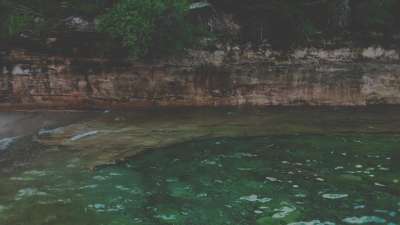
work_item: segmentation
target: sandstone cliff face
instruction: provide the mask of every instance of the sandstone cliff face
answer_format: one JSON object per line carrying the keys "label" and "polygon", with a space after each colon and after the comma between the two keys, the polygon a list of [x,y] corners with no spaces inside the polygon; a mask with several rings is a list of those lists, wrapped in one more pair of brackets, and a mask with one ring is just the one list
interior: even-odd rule
{"label": "sandstone cliff face", "polygon": [[110,107],[175,106],[233,106],[248,105],[261,106],[284,105],[315,105],[358,106],[378,104],[400,104],[400,60],[398,51],[371,47],[364,49],[338,49],[334,50],[302,49],[287,53],[276,52],[269,50],[241,50],[237,48],[229,48],[212,52],[200,51],[193,51],[183,58],[169,60],[150,65],[139,64],[123,60],[118,61],[100,59],[66,58],[43,55],[34,55],[19,51],[14,51],[4,55],[0,62],[0,106],[23,107],[101,108]]}

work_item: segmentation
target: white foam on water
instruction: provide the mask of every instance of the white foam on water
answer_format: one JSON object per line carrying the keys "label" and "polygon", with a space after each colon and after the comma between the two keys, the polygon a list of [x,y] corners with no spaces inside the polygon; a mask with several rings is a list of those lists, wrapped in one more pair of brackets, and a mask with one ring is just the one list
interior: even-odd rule
{"label": "white foam on water", "polygon": [[223,184],[224,182],[224,181],[217,179],[213,181],[216,183]]}
{"label": "white foam on water", "polygon": [[53,129],[40,129],[38,133],[40,135],[44,135],[59,134],[64,132],[64,128],[57,128]]}
{"label": "white foam on water", "polygon": [[32,171],[28,171],[24,172],[24,175],[27,175],[41,177],[45,176],[49,173],[47,171],[31,170]]}
{"label": "white foam on water", "polygon": [[163,214],[161,215],[157,215],[154,217],[167,221],[177,220],[175,219],[177,218],[176,215],[172,214],[168,215],[167,214]]}
{"label": "white foam on water", "polygon": [[94,208],[98,209],[105,208],[105,205],[104,204],[96,203],[95,205],[94,203]]}
{"label": "white foam on water", "polygon": [[107,209],[106,211],[109,212],[117,212],[125,209],[125,207],[123,205],[119,204],[117,205],[116,205]]}
{"label": "white foam on water", "polygon": [[291,213],[295,211],[297,209],[294,207],[285,206],[281,208],[276,210],[276,214],[275,212],[272,216],[272,218],[279,219],[284,218],[290,214]]}
{"label": "white foam on water", "polygon": [[46,171],[33,170],[29,171],[25,171],[22,175],[23,176],[17,177],[11,177],[10,180],[17,181],[31,181],[36,180],[37,177],[43,177],[49,174],[48,173],[47,171]]}
{"label": "white foam on water", "polygon": [[252,168],[238,168],[239,171],[251,171],[254,169]]}
{"label": "white foam on water", "polygon": [[295,222],[287,224],[288,225],[335,225],[335,223],[331,222],[322,222],[319,220],[311,220],[313,221],[304,222],[306,221],[296,222]]}
{"label": "white foam on water", "polygon": [[268,197],[262,198],[260,198],[256,195],[254,194],[252,195],[240,197],[240,201],[241,200],[247,201],[254,202],[266,203],[272,200],[271,198],[266,198]]}
{"label": "white foam on water", "polygon": [[260,210],[254,210],[254,213],[257,214],[262,214],[264,212]]}
{"label": "white foam on water", "polygon": [[239,156],[251,158],[259,156],[258,155],[250,153],[238,153],[241,155]]}
{"label": "white foam on water", "polygon": [[227,156],[223,156],[223,158],[253,158],[258,157],[258,155],[250,153],[249,153],[240,152],[236,153],[232,155]]}
{"label": "white foam on water", "polygon": [[363,205],[357,205],[352,208],[354,209],[363,209],[367,206]]}
{"label": "white foam on water", "polygon": [[92,131],[88,132],[76,135],[70,138],[70,141],[76,141],[81,139],[84,138],[96,135],[97,133],[98,135],[98,131]]}
{"label": "white foam on water", "polygon": [[362,224],[377,223],[379,224],[386,223],[386,220],[382,218],[375,216],[363,216],[359,217],[348,217],[343,219],[342,221],[349,224]]}
{"label": "white foam on water", "polygon": [[35,178],[31,177],[11,177],[10,180],[15,181],[31,181],[35,180]]}
{"label": "white foam on water", "polygon": [[217,162],[212,160],[204,159],[206,160],[201,161],[201,164],[206,165],[217,165]]}
{"label": "white foam on water", "polygon": [[18,191],[15,197],[15,200],[20,200],[26,197],[39,196],[43,196],[47,195],[47,193],[37,190],[39,189],[33,188],[26,188]]}
{"label": "white foam on water", "polygon": [[386,185],[376,182],[373,184],[376,186],[382,187],[386,187]]}
{"label": "white foam on water", "polygon": [[269,181],[274,182],[279,181],[277,178],[271,177],[266,177],[265,179]]}
{"label": "white foam on water", "polygon": [[169,183],[177,182],[178,180],[179,179],[174,177],[172,178],[167,178],[165,181]]}
{"label": "white foam on water", "polygon": [[295,197],[300,198],[306,198],[307,196],[308,195],[301,193],[299,193],[295,195]]}
{"label": "white foam on water", "polygon": [[66,168],[76,168],[77,166],[78,165],[74,164],[70,163],[72,164],[68,164],[67,163]]}
{"label": "white foam on water", "polygon": [[394,211],[382,210],[373,210],[375,211],[373,212],[386,214],[392,217],[395,217],[397,214],[398,213]]}
{"label": "white foam on water", "polygon": [[0,139],[0,151],[5,150],[12,144],[16,141],[17,137],[10,137],[6,138]]}
{"label": "white foam on water", "polygon": [[99,203],[94,203],[96,204],[91,204],[87,206],[92,209],[93,209],[97,212],[103,212],[107,211],[107,208],[105,204]]}
{"label": "white foam on water", "polygon": [[122,185],[116,185],[115,188],[122,191],[128,191],[131,189]]}
{"label": "white foam on water", "polygon": [[334,194],[326,193],[328,194],[323,194],[322,197],[326,199],[337,199],[346,198],[350,195],[346,194]]}
{"label": "white foam on water", "polygon": [[98,176],[94,176],[93,179],[98,181],[102,181],[107,180],[108,177],[97,175]]}
{"label": "white foam on water", "polygon": [[93,185],[88,185],[80,187],[79,190],[90,189],[94,189],[98,187],[98,185],[96,184],[91,184]]}
{"label": "white foam on water", "polygon": [[122,176],[122,174],[120,173],[112,172],[108,174],[111,176]]}
{"label": "white foam on water", "polygon": [[55,204],[68,204],[72,202],[72,200],[68,198],[69,199],[59,199],[55,200],[43,201],[37,201],[38,204],[46,205]]}
{"label": "white foam on water", "polygon": [[209,195],[206,193],[200,193],[195,196],[197,197],[206,197]]}

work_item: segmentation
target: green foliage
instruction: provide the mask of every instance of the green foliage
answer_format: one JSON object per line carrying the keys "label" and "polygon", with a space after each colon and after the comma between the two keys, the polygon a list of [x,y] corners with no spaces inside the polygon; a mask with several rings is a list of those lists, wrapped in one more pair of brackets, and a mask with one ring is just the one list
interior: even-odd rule
{"label": "green foliage", "polygon": [[[198,39],[206,34],[199,24],[207,25],[211,17],[214,24],[216,18],[221,18],[222,12],[233,15],[234,23],[240,24],[240,33],[235,32],[229,40],[258,44],[267,42],[276,47],[290,48],[294,45],[307,44],[315,40],[342,40],[349,37],[371,40],[390,37],[395,38],[400,32],[400,0],[208,0],[213,6],[209,8],[189,10],[190,3],[202,0],[61,0],[0,0],[0,40],[15,40],[23,34],[36,42],[45,43],[46,37],[58,35],[74,40],[62,46],[81,47],[97,49],[101,46],[113,46],[109,52],[121,52],[125,53],[121,46],[129,50],[130,54],[136,57],[155,57],[174,54],[197,43]],[[93,22],[96,17],[99,21],[97,29],[102,33],[94,34],[84,42],[82,36],[71,35],[65,32],[65,20],[71,17],[79,17]],[[211,34],[219,38],[224,37],[223,29],[210,29],[218,32]],[[217,21],[215,26],[224,26],[224,20],[220,23]],[[88,40],[94,37],[94,41]],[[61,38],[56,39],[61,42]]]}
{"label": "green foliage", "polygon": [[[13,3],[6,1],[1,1],[0,6],[2,8],[2,12],[1,20],[4,21],[0,24],[1,32],[1,38],[12,38],[23,32],[30,30],[31,31],[34,29],[31,29],[38,26],[40,22],[39,18],[40,16],[34,11],[28,7],[16,4],[14,1]],[[35,20],[36,18],[38,18],[36,23]]]}
{"label": "green foliage", "polygon": [[106,8],[106,0],[67,0],[63,1],[53,0],[0,0],[0,30],[1,32],[0,37],[5,38],[13,38],[19,34],[25,32],[27,32],[34,36],[43,35],[47,33],[55,31],[57,29],[63,30],[63,27],[60,27],[62,20],[70,16],[77,15],[87,17],[93,17],[103,12]]}
{"label": "green foliage", "polygon": [[185,0],[122,0],[116,5],[106,14],[100,17],[100,22],[98,28],[99,31],[108,33],[114,38],[121,41],[123,45],[130,49],[130,53],[134,56],[139,57],[147,55],[168,54],[181,50],[193,43],[196,36],[196,30],[193,25],[186,21],[185,17],[188,11],[189,3]]}
{"label": "green foliage", "polygon": [[400,14],[399,2],[398,0],[365,0],[356,6],[354,26],[357,29],[361,29],[371,31],[382,31],[399,28],[394,26],[396,26],[396,14]]}
{"label": "green foliage", "polygon": [[27,15],[21,14],[23,15],[13,14],[15,15],[10,15],[9,19],[8,17],[7,36],[13,37],[26,30],[31,26],[34,24],[34,20],[33,16],[29,15]]}

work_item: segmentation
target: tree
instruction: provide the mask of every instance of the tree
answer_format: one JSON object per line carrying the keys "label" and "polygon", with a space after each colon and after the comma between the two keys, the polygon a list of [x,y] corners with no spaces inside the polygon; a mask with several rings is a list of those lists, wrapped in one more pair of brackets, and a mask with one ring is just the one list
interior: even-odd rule
{"label": "tree", "polygon": [[137,57],[152,56],[172,53],[183,49],[192,44],[196,38],[196,28],[185,19],[189,8],[189,3],[185,0],[122,0],[107,13],[100,17],[100,22],[98,28],[99,31],[107,33],[119,41],[130,50],[132,56]]}

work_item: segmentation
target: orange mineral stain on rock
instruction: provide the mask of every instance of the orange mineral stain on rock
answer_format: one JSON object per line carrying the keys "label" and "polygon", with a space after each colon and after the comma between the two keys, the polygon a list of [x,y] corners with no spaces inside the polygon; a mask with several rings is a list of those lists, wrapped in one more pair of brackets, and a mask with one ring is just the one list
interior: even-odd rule
{"label": "orange mineral stain on rock", "polygon": [[290,53],[284,53],[271,50],[258,51],[250,50],[238,51],[234,49],[225,51],[219,50],[215,52],[191,51],[183,58],[166,60],[151,64],[140,64],[134,61],[88,58],[70,58],[40,55],[24,52],[12,51],[2,59],[0,78],[0,106],[11,106],[24,108],[33,107],[96,108],[130,108],[160,106],[236,106],[249,105],[253,106],[300,105],[360,106],[382,104],[400,104],[400,71],[398,51],[379,48],[322,50],[324,49],[298,49]]}

